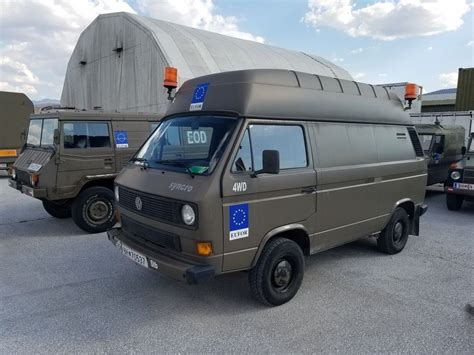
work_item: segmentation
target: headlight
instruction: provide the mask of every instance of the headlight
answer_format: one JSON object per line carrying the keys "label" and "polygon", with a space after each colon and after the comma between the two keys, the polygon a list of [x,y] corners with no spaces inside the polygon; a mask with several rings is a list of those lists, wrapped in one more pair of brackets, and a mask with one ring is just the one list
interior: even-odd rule
{"label": "headlight", "polygon": [[461,177],[461,173],[458,171],[453,171],[450,176],[451,176],[451,179],[454,180],[459,180]]}
{"label": "headlight", "polygon": [[194,224],[195,220],[195,213],[193,209],[190,205],[186,204],[182,207],[181,211],[183,222],[187,225],[191,225]]}
{"label": "headlight", "polygon": [[16,170],[12,168],[11,171],[11,176],[13,180],[16,180]]}
{"label": "headlight", "polygon": [[119,201],[119,190],[118,186],[115,186],[114,189],[115,199],[118,203]]}

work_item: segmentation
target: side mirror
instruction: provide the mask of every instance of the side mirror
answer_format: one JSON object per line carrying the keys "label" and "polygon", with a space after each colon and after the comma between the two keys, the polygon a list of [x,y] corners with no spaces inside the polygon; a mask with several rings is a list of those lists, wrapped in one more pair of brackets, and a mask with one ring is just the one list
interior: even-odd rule
{"label": "side mirror", "polygon": [[59,145],[60,143],[60,138],[59,129],[54,129],[53,137],[53,141],[55,145]]}
{"label": "side mirror", "polygon": [[461,154],[464,155],[466,154],[467,150],[467,149],[464,145],[461,149]]}
{"label": "side mirror", "polygon": [[265,173],[272,174],[278,174],[280,171],[280,164],[279,151],[275,150],[264,150],[262,153],[262,169],[255,171],[254,176],[253,174],[254,177],[259,174]]}

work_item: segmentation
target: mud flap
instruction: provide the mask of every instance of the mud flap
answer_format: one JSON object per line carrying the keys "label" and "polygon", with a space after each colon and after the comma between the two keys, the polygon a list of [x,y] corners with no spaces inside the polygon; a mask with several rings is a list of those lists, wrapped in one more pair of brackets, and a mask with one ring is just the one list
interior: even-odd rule
{"label": "mud flap", "polygon": [[410,233],[409,232],[410,235],[419,236],[420,232],[420,217],[425,214],[428,208],[429,207],[425,204],[416,207],[415,214],[411,220]]}

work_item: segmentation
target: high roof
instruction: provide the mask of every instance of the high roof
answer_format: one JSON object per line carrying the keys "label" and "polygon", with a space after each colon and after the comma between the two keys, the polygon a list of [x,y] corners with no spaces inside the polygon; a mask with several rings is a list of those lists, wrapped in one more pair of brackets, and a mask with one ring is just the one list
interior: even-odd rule
{"label": "high roof", "polygon": [[[324,121],[412,125],[408,115],[403,109],[403,105],[397,95],[382,87],[346,80],[286,70],[270,69],[256,69],[219,73],[192,79],[184,83],[176,95],[175,99],[167,113],[168,115],[183,114],[192,114],[225,112],[247,117],[294,120],[319,120]],[[191,103],[196,102],[199,87],[206,86],[201,111],[192,111]],[[203,97],[201,89],[199,96]]]}
{"label": "high roof", "polygon": [[343,79],[352,79],[349,73],[340,67],[318,56],[218,34],[124,12],[99,15],[82,33],[71,56],[68,66],[61,99],[62,106],[73,106],[80,109],[91,109],[98,107],[108,110],[157,112],[161,113],[166,111],[168,104],[165,91],[162,86],[164,66],[173,66],[178,68],[179,84],[194,77],[215,73],[243,69],[268,68],[294,70]]}

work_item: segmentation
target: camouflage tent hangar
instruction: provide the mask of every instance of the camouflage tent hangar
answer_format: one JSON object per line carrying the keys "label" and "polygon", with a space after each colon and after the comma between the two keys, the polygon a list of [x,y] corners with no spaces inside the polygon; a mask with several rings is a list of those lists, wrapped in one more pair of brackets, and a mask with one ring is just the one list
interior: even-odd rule
{"label": "camouflage tent hangar", "polygon": [[318,56],[231,37],[150,18],[127,13],[114,13],[98,16],[81,34],[68,64],[61,100],[62,106],[73,106],[80,109],[92,109],[99,106],[106,110],[115,110],[162,113],[166,111],[168,104],[167,95],[162,85],[164,66],[173,66],[178,68],[179,84],[194,77],[226,71],[263,68],[293,70],[337,78],[353,80],[348,72],[336,65]]}

